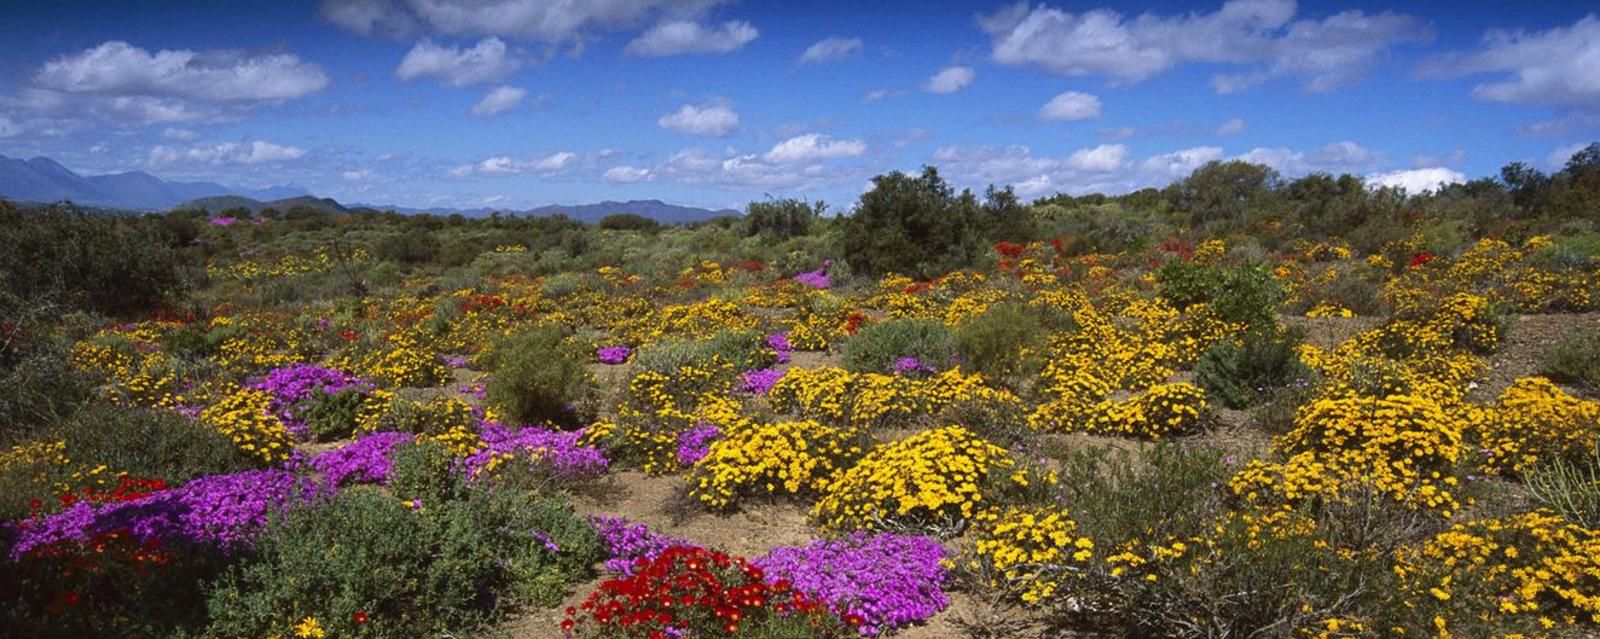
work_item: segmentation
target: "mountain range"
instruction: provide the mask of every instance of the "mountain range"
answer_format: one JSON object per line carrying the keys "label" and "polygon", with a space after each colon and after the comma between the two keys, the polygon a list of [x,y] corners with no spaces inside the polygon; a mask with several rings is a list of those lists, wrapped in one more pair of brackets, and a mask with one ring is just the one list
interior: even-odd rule
{"label": "mountain range", "polygon": [[591,224],[615,213],[633,213],[664,223],[687,223],[740,213],[730,209],[714,210],[668,204],[657,200],[606,201],[591,204],[550,205],[524,210],[490,209],[412,208],[391,205],[343,204],[328,198],[317,198],[301,187],[288,185],[256,190],[234,188],[211,182],[170,182],[141,171],[89,176],[81,175],[48,158],[15,159],[0,155],[0,197],[19,202],[54,202],[64,200],[87,206],[140,211],[163,211],[175,208],[204,209],[214,213],[235,208],[244,208],[256,213],[268,207],[282,210],[295,206],[306,206],[336,213],[345,213],[358,209],[391,210],[405,214],[424,213],[443,215],[457,213],[470,217],[486,217],[497,211],[504,215],[541,216],[560,214]]}

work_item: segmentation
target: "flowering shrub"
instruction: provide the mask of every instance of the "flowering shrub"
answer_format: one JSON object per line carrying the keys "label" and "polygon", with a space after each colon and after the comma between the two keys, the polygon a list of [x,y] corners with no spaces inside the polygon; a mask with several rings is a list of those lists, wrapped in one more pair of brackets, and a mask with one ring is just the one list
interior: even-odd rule
{"label": "flowering shrub", "polygon": [[541,468],[558,478],[569,479],[593,477],[603,474],[610,463],[599,449],[580,445],[581,431],[556,431],[539,428],[510,428],[495,422],[484,422],[480,430],[481,446],[462,460],[465,472],[471,477],[492,472],[518,459]]}
{"label": "flowering shrub", "polygon": [[624,575],[633,575],[637,565],[649,563],[669,548],[693,545],[689,541],[656,533],[643,524],[630,521],[622,517],[606,516],[591,516],[588,520],[597,530],[606,559],[604,566],[607,571]]}
{"label": "flowering shrub", "polygon": [[766,572],[766,581],[770,584],[785,581],[814,600],[826,603],[836,616],[852,621],[860,635],[872,636],[927,619],[945,608],[949,602],[942,589],[946,577],[944,549],[933,538],[919,536],[857,532],[836,540],[818,540],[802,546],[775,548],[751,563]]}
{"label": "flowering shrub", "polygon": [[601,347],[597,352],[597,358],[602,364],[613,365],[617,365],[625,363],[633,352],[626,346],[620,346]]}
{"label": "flowering shrub", "polygon": [[810,628],[816,635],[838,630],[838,622],[823,611],[823,604],[795,590],[789,582],[779,581],[769,586],[763,579],[764,572],[743,559],[698,547],[677,546],[666,549],[653,559],[636,561],[633,574],[602,582],[577,609],[570,609],[560,628],[571,636],[645,637],[711,637],[735,635],[745,628],[761,628],[783,623],[787,627]]}
{"label": "flowering shrub", "polygon": [[355,441],[335,449],[318,454],[309,462],[312,469],[320,473],[329,486],[341,486],[347,483],[360,483],[383,484],[387,483],[393,468],[390,456],[396,446],[414,440],[414,434],[398,432],[376,432],[363,435]]}
{"label": "flowering shrub", "polygon": [[1105,400],[1093,406],[1083,431],[1112,435],[1126,435],[1149,439],[1158,439],[1167,436],[1191,433],[1200,427],[1203,413],[1206,409],[1205,392],[1198,387],[1187,383],[1154,385],[1124,401]]}
{"label": "flowering shrub", "polygon": [[278,462],[287,459],[292,446],[291,434],[280,419],[271,412],[274,397],[265,391],[242,388],[202,411],[199,417],[201,421],[232,439],[236,446],[268,463]]}
{"label": "flowering shrub", "polygon": [[973,517],[984,498],[979,487],[993,470],[1009,467],[1014,464],[1007,451],[978,437],[959,425],[919,432],[902,440],[880,445],[826,486],[823,496],[812,512],[827,528],[838,530],[860,530],[886,527],[896,522],[915,523],[932,523]]}
{"label": "flowering shrub", "polygon": [[348,390],[358,390],[370,387],[370,383],[344,372],[308,364],[297,364],[273,370],[249,388],[269,393],[273,396],[268,408],[297,439],[306,439],[316,429],[321,437],[346,435],[354,429],[356,416],[363,400],[361,395],[351,396],[355,401],[346,414],[334,416],[335,424],[318,424],[314,430],[307,417],[322,417],[326,411],[325,406],[337,398],[329,398]]}
{"label": "flowering shrub", "polygon": [[1578,399],[1566,393],[1544,377],[1519,378],[1501,394],[1493,410],[1477,432],[1481,449],[1485,451],[1484,469],[1489,472],[1516,475],[1539,463],[1553,461],[1580,462],[1600,445],[1600,401]]}
{"label": "flowering shrub", "polygon": [[1067,573],[1085,566],[1094,556],[1094,542],[1086,537],[1075,536],[1076,524],[1065,511],[1053,508],[1023,507],[1010,506],[1003,509],[988,509],[975,516],[976,537],[966,555],[957,561],[960,567],[988,577],[987,586],[1016,597],[1026,604],[1038,604],[1052,597]]}
{"label": "flowering shrub", "polygon": [[837,472],[860,453],[857,435],[851,431],[808,420],[732,427],[711,445],[705,456],[696,461],[688,478],[693,496],[712,508],[724,508],[734,505],[741,497],[764,490],[769,494],[780,492],[791,494],[816,493],[822,490]]}
{"label": "flowering shrub", "polygon": [[784,377],[788,370],[767,368],[748,371],[741,374],[741,381],[739,389],[744,392],[756,395],[766,395],[778,381]]}
{"label": "flowering shrub", "polygon": [[1440,631],[1449,625],[1464,633],[1486,620],[1494,623],[1490,626],[1501,631],[1515,629],[1542,635],[1556,628],[1578,629],[1580,634],[1591,634],[1600,622],[1600,533],[1564,521],[1546,510],[1460,523],[1417,546],[1400,550],[1394,568],[1403,588],[1397,595],[1415,604],[1418,614],[1399,616],[1396,624],[1427,619],[1431,611]]}

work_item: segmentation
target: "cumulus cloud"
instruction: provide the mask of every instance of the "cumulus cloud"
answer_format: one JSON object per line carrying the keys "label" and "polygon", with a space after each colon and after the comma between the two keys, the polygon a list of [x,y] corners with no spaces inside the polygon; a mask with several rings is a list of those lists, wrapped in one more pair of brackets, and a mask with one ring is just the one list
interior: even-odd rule
{"label": "cumulus cloud", "polygon": [[489,117],[509,110],[517,106],[527,95],[527,90],[510,86],[500,86],[488,92],[470,111],[471,115],[482,117]]}
{"label": "cumulus cloud", "polygon": [[1246,129],[1246,124],[1244,120],[1240,118],[1233,118],[1220,125],[1215,133],[1220,136],[1226,136],[1235,135],[1242,132]]}
{"label": "cumulus cloud", "polygon": [[1419,73],[1426,76],[1451,77],[1476,74],[1506,74],[1501,79],[1476,85],[1471,94],[1481,100],[1512,103],[1549,105],[1600,112],[1600,17],[1589,15],[1568,27],[1557,27],[1542,31],[1523,31],[1491,30],[1484,36],[1481,50],[1468,54],[1450,54],[1433,59],[1419,66]]}
{"label": "cumulus cloud", "polygon": [[617,183],[633,183],[650,180],[652,176],[651,169],[624,165],[610,168],[601,176],[605,181]]}
{"label": "cumulus cloud", "polygon": [[347,170],[342,172],[341,176],[344,180],[352,182],[358,182],[367,180],[371,178],[373,174],[372,169],[360,169],[358,170]]}
{"label": "cumulus cloud", "polygon": [[1589,144],[1580,142],[1558,147],[1551,152],[1546,158],[1546,164],[1553,169],[1559,169],[1564,167],[1574,154],[1586,148]]}
{"label": "cumulus cloud", "polygon": [[900,95],[904,92],[881,88],[872,90],[863,96],[862,100],[865,102],[873,102]]}
{"label": "cumulus cloud", "polygon": [[303,61],[293,54],[254,55],[234,50],[193,51],[185,49],[151,52],[122,41],[110,41],[75,54],[61,56],[46,62],[35,76],[34,83],[40,88],[63,93],[155,98],[178,98],[220,103],[245,103],[278,101],[302,97],[328,86],[329,78],[319,66]]}
{"label": "cumulus cloud", "polygon": [[247,143],[224,143],[180,149],[159,145],[151,148],[146,162],[151,166],[187,162],[192,163],[248,165],[285,162],[302,158],[306,152],[298,147],[280,145],[260,140]]}
{"label": "cumulus cloud", "polygon": [[1221,147],[1209,146],[1187,148],[1146,158],[1140,165],[1142,171],[1149,175],[1172,180],[1184,177],[1208,162],[1220,160],[1224,157],[1224,151]]}
{"label": "cumulus cloud", "polygon": [[942,70],[927,80],[923,86],[925,91],[937,94],[947,94],[959,91],[971,84],[975,77],[975,72],[971,67],[963,66],[951,66]]}
{"label": "cumulus cloud", "polygon": [[802,53],[799,59],[799,64],[809,64],[842,61],[860,51],[863,47],[863,40],[858,38],[828,37],[811,45]]}
{"label": "cumulus cloud", "polygon": [[1288,176],[1298,176],[1313,172],[1342,173],[1355,173],[1373,167],[1380,159],[1374,151],[1351,141],[1342,141],[1329,144],[1309,152],[1298,151],[1286,148],[1274,148],[1258,147],[1239,155],[1235,159],[1267,165]]}
{"label": "cumulus cloud", "polygon": [[727,137],[739,128],[739,117],[736,112],[726,106],[709,106],[699,107],[692,105],[684,105],[678,111],[661,116],[658,120],[658,127],[689,135],[716,137]]}
{"label": "cumulus cloud", "polygon": [[395,73],[396,77],[403,81],[410,81],[420,77],[431,76],[443,84],[458,87],[465,87],[477,84],[495,82],[514,72],[522,63],[508,54],[507,45],[497,37],[488,37],[469,49],[438,45],[427,39],[417,43],[402,60]]}
{"label": "cumulus cloud", "polygon": [[554,43],[581,40],[593,33],[635,27],[653,19],[682,20],[698,17],[724,0],[613,0],[582,2],[565,0],[333,0],[322,0],[318,11],[323,19],[339,27],[364,35],[402,36],[419,27],[448,35],[500,36]]}
{"label": "cumulus cloud", "polygon": [[1188,62],[1249,66],[1248,72],[1218,76],[1213,83],[1218,92],[1234,92],[1280,75],[1300,76],[1307,91],[1326,91],[1357,82],[1374,61],[1396,44],[1428,39],[1432,35],[1422,23],[1409,16],[1387,12],[1371,15],[1351,9],[1320,20],[1295,18],[1295,0],[1230,0],[1215,12],[1164,16],[1150,13],[1131,18],[1106,8],[1075,14],[1045,5],[1030,7],[1024,2],[979,19],[979,24],[992,38],[991,59],[1009,65],[1036,65],[1052,73],[1067,76],[1103,76],[1116,85],[1134,84]]}
{"label": "cumulus cloud", "polygon": [[1419,168],[1421,169],[1398,170],[1368,175],[1364,180],[1370,185],[1388,187],[1399,187],[1409,193],[1416,194],[1435,190],[1446,185],[1466,182],[1466,177],[1462,172],[1443,167]]}
{"label": "cumulus cloud", "polygon": [[1094,147],[1076,150],[1066,158],[1065,166],[1070,169],[1089,172],[1107,172],[1117,170],[1125,165],[1129,150],[1122,144],[1105,144]]}
{"label": "cumulus cloud", "polygon": [[178,128],[167,128],[162,131],[161,136],[164,139],[174,141],[192,141],[198,139],[199,135],[196,131]]}
{"label": "cumulus cloud", "polygon": [[520,160],[507,156],[494,156],[486,158],[475,164],[460,165],[451,169],[450,174],[457,177],[463,177],[475,174],[490,176],[502,176],[535,173],[549,175],[561,172],[571,167],[578,158],[577,154],[569,151],[561,151],[542,157]]}
{"label": "cumulus cloud", "polygon": [[739,49],[758,37],[759,31],[748,22],[735,20],[725,22],[719,26],[708,26],[696,21],[680,20],[661,23],[652,28],[630,42],[625,49],[628,54],[647,57],[656,57],[689,54],[715,54],[726,53]]}
{"label": "cumulus cloud", "polygon": [[796,163],[861,156],[866,151],[866,144],[858,139],[834,139],[827,135],[813,133],[790,138],[777,144],[763,156],[766,161],[776,163]]}
{"label": "cumulus cloud", "polygon": [[1089,119],[1099,117],[1101,110],[1101,104],[1099,98],[1091,94],[1074,91],[1068,91],[1055,96],[1040,109],[1038,116],[1041,120],[1052,121],[1073,121]]}

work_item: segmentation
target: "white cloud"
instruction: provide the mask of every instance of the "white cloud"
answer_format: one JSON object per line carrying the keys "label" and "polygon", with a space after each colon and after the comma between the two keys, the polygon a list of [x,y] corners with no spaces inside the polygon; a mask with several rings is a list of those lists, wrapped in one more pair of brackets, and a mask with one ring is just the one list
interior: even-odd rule
{"label": "white cloud", "polygon": [[1559,169],[1563,168],[1573,155],[1587,147],[1589,144],[1580,142],[1562,146],[1555,149],[1546,157],[1546,164],[1553,169]]}
{"label": "white cloud", "polygon": [[357,182],[364,181],[372,177],[373,173],[371,169],[361,169],[357,170],[348,170],[341,173],[341,177],[346,181]]}
{"label": "white cloud", "polygon": [[1098,134],[1102,139],[1123,140],[1133,137],[1137,131],[1133,126],[1123,126],[1100,130]]}
{"label": "white cloud", "polygon": [[495,82],[514,72],[520,66],[520,62],[508,54],[507,45],[497,37],[490,37],[482,40],[469,49],[438,45],[428,40],[419,41],[403,58],[395,73],[398,80],[407,81],[426,76],[433,76],[441,83],[456,87],[464,87],[476,84]]}
{"label": "white cloud", "polygon": [[1364,180],[1370,185],[1403,188],[1406,192],[1414,194],[1435,190],[1444,185],[1466,182],[1466,177],[1462,172],[1443,167],[1431,167],[1418,169],[1400,170],[1368,175]]}
{"label": "white cloud", "polygon": [[1055,96],[1040,109],[1038,116],[1041,120],[1052,121],[1075,121],[1096,118],[1100,116],[1101,110],[1101,103],[1098,97],[1090,94],[1074,91],[1067,91]]}
{"label": "white cloud", "polygon": [[21,133],[22,129],[20,125],[4,115],[0,115],[0,138],[13,137]]}
{"label": "white cloud", "polygon": [[489,117],[510,110],[519,104],[527,94],[527,90],[510,86],[499,86],[488,93],[469,111],[472,116]]}
{"label": "white cloud", "polygon": [[37,86],[51,92],[100,95],[152,103],[171,104],[174,98],[219,103],[251,103],[279,101],[301,97],[328,86],[329,79],[319,66],[299,60],[294,54],[253,55],[233,50],[194,51],[185,49],[151,52],[122,41],[109,41],[76,54],[62,56],[46,62],[33,79]]}
{"label": "white cloud", "polygon": [[322,0],[319,12],[324,19],[340,27],[362,34],[403,35],[419,25],[446,35],[493,35],[550,42],[582,41],[594,32],[635,27],[652,19],[684,20],[700,16],[723,0],[610,0],[577,2],[563,0]]}
{"label": "white cloud", "polygon": [[508,156],[495,156],[487,158],[474,165],[462,165],[452,170],[452,175],[463,176],[473,173],[484,175],[513,175],[534,172],[548,175],[565,170],[577,159],[577,153],[562,151],[539,158],[524,160],[516,160]]}
{"label": "white cloud", "polygon": [[1242,132],[1246,129],[1246,124],[1244,120],[1240,118],[1233,118],[1220,125],[1215,133],[1220,136],[1226,136],[1235,135]]}
{"label": "white cloud", "polygon": [[715,54],[726,53],[739,49],[758,37],[759,31],[748,22],[738,20],[725,22],[719,26],[707,26],[695,21],[680,20],[660,23],[627,44],[625,51],[632,55],[655,57],[688,54]]}
{"label": "white cloud", "polygon": [[873,102],[904,94],[904,92],[880,88],[868,92],[863,98],[863,102]]}
{"label": "white cloud", "polygon": [[609,169],[601,176],[605,181],[619,183],[633,183],[650,180],[652,176],[651,170],[647,168],[628,166],[617,166]]}
{"label": "white cloud", "polygon": [[1065,163],[1066,168],[1082,171],[1093,172],[1107,172],[1117,170],[1125,165],[1129,150],[1122,144],[1104,144],[1091,148],[1078,149],[1068,156]]}
{"label": "white cloud", "polygon": [[1448,77],[1485,73],[1501,73],[1510,74],[1502,79],[1477,85],[1472,92],[1473,96],[1483,100],[1514,103],[1551,105],[1600,112],[1600,17],[1590,14],[1570,26],[1532,32],[1524,31],[1491,30],[1484,36],[1482,49],[1475,53],[1443,56],[1423,64],[1418,71],[1424,75]]}
{"label": "white cloud", "polygon": [[927,80],[923,86],[925,91],[937,94],[947,94],[959,91],[971,84],[975,77],[975,72],[971,67],[963,66],[951,66],[942,70]]}
{"label": "white cloud", "polygon": [[161,136],[164,139],[174,141],[192,141],[198,139],[199,134],[194,131],[180,128],[167,128],[162,131]]}
{"label": "white cloud", "polygon": [[678,111],[661,116],[658,120],[658,127],[689,135],[716,137],[726,137],[739,128],[739,117],[736,112],[726,106],[711,106],[699,107],[691,105],[684,105]]}
{"label": "white cloud", "polygon": [[766,161],[776,163],[795,163],[860,156],[866,151],[866,144],[858,139],[837,140],[826,135],[813,133],[790,138],[777,144],[763,156]]}
{"label": "white cloud", "polygon": [[148,165],[162,165],[182,162],[216,164],[239,164],[246,165],[287,162],[303,157],[306,152],[298,147],[280,145],[260,140],[256,140],[247,144],[231,142],[180,149],[159,145],[151,148],[147,160]]}
{"label": "white cloud", "polygon": [[1213,83],[1219,92],[1232,92],[1282,74],[1301,77],[1306,90],[1326,91],[1356,82],[1376,59],[1396,44],[1430,38],[1427,28],[1414,18],[1387,12],[1371,15],[1353,9],[1319,20],[1293,20],[1297,8],[1294,0],[1231,0],[1213,13],[1164,16],[1147,13],[1131,19],[1106,8],[1075,14],[1043,5],[1031,8],[1024,2],[980,19],[980,26],[993,37],[991,59],[1004,64],[1039,66],[1052,73],[1068,76],[1104,76],[1114,84],[1135,84],[1187,62],[1252,66],[1249,73],[1219,76]]}
{"label": "white cloud", "polygon": [[1224,156],[1224,151],[1221,147],[1209,146],[1189,148],[1150,157],[1141,163],[1141,169],[1149,175],[1164,177],[1169,180],[1185,177],[1201,166],[1212,161],[1221,160]]}
{"label": "white cloud", "polygon": [[1313,172],[1342,173],[1357,173],[1372,167],[1381,159],[1372,150],[1350,141],[1342,141],[1329,144],[1309,152],[1304,152],[1283,148],[1271,148],[1257,147],[1234,158],[1246,161],[1269,166],[1288,176],[1298,176]]}
{"label": "white cloud", "polygon": [[829,37],[813,44],[806,49],[799,58],[799,63],[803,64],[833,62],[843,60],[860,51],[863,47],[863,39],[857,38]]}

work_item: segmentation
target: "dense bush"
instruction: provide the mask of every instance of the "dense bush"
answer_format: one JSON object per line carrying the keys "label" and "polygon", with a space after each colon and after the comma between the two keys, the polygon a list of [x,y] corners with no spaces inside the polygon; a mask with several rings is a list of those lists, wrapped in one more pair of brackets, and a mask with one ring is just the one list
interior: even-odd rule
{"label": "dense bush", "polygon": [[1552,346],[1545,352],[1541,366],[1541,374],[1556,382],[1578,387],[1591,394],[1600,394],[1600,336],[1592,335],[1582,335],[1565,339]]}
{"label": "dense bush", "polygon": [[634,361],[640,369],[670,374],[684,366],[709,364],[714,361],[728,364],[738,371],[752,370],[767,367],[774,363],[777,355],[767,344],[763,335],[757,331],[739,330],[735,331],[723,331],[706,340],[669,340],[640,349]]}
{"label": "dense bush", "polygon": [[894,371],[896,363],[904,358],[914,357],[924,366],[940,368],[951,364],[957,353],[955,343],[950,331],[940,321],[923,319],[896,319],[868,326],[844,343],[842,357],[844,368],[856,372],[868,372],[889,373]]}
{"label": "dense bush", "polygon": [[415,229],[398,234],[388,235],[377,242],[374,247],[374,255],[382,260],[407,265],[427,264],[433,261],[440,250],[440,242],[436,234],[422,229]]}
{"label": "dense bush", "polygon": [[779,199],[748,203],[743,221],[745,230],[748,235],[762,235],[781,240],[807,235],[819,221],[827,206],[823,202],[811,203],[791,198]]}
{"label": "dense bush", "polygon": [[[162,308],[179,300],[188,289],[199,265],[174,247],[174,238],[166,233],[157,219],[126,218],[89,214],[69,205],[58,205],[24,212],[0,200],[0,294],[0,303],[24,305],[59,304],[64,310],[85,309],[108,315],[123,316]],[[12,317],[11,309],[0,308],[0,316]]]}
{"label": "dense bush", "polygon": [[931,167],[925,167],[920,175],[912,176],[897,171],[874,177],[872,189],[862,195],[856,210],[842,220],[845,257],[855,271],[873,276],[894,272],[924,279],[969,266],[994,240],[1030,240],[1034,232],[1032,217],[1009,189],[999,190],[990,187],[982,204],[970,190],[958,193]]}
{"label": "dense bush", "polygon": [[1000,304],[958,326],[954,333],[954,341],[964,369],[982,374],[988,379],[1004,384],[1012,382],[1037,368],[1047,332],[1037,313],[1020,304]]}
{"label": "dense bush", "polygon": [[1214,345],[1203,354],[1194,368],[1196,382],[1206,390],[1209,397],[1235,409],[1248,408],[1264,401],[1278,387],[1310,384],[1311,371],[1299,359],[1299,347],[1304,338],[1304,329],[1297,327],[1280,327],[1274,324],[1258,325],[1235,341],[1225,340]]}
{"label": "dense bush", "polygon": [[554,324],[543,324],[510,336],[496,346],[490,356],[495,374],[487,389],[487,399],[510,419],[523,423],[549,422],[569,426],[577,425],[584,420],[579,404],[593,397],[594,381],[586,367],[588,356],[568,340],[566,329]]}
{"label": "dense bush", "polygon": [[1160,295],[1179,308],[1184,309],[1200,303],[1208,303],[1221,319],[1231,322],[1253,325],[1271,323],[1277,315],[1277,306],[1286,295],[1282,287],[1264,266],[1256,265],[1227,266],[1201,263],[1185,259],[1173,259],[1165,263],[1156,273]]}
{"label": "dense bush", "polygon": [[474,488],[458,500],[410,505],[376,490],[358,488],[341,494],[324,507],[297,511],[267,526],[253,552],[219,578],[210,596],[211,634],[222,637],[289,636],[296,625],[312,618],[329,636],[410,637],[476,628],[511,608],[517,599],[548,606],[559,600],[569,584],[585,577],[599,557],[598,536],[563,500],[537,497],[522,491]]}

